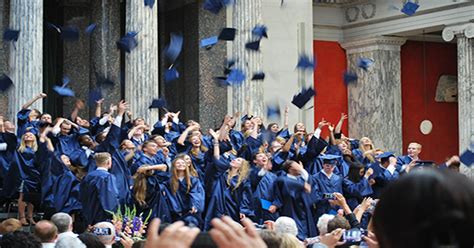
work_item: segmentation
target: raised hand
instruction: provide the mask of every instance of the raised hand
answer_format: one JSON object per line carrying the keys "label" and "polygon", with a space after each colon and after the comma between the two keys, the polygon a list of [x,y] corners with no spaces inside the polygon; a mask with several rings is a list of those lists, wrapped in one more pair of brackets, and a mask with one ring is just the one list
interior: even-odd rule
{"label": "raised hand", "polygon": [[158,232],[161,221],[156,218],[151,223],[148,229],[147,239],[145,244],[145,248],[189,248],[200,231],[198,228],[192,228],[184,226],[184,222],[180,221],[174,223],[165,228],[159,236]]}
{"label": "raised hand", "polygon": [[123,115],[128,108],[129,108],[129,104],[123,100],[121,100],[118,105],[117,107],[118,111],[118,115]]}
{"label": "raised hand", "polygon": [[365,178],[369,178],[373,173],[374,172],[372,168],[368,168],[370,169],[366,169],[368,170],[366,171],[364,176]]}
{"label": "raised hand", "polygon": [[322,119],[318,124],[318,128],[321,129],[325,126],[329,125],[329,124],[323,117]]}
{"label": "raised hand", "polygon": [[230,217],[226,216],[221,219],[214,219],[210,222],[214,226],[209,233],[212,238],[219,248],[233,248],[254,247],[265,248],[267,247],[265,243],[257,232],[255,227],[251,221],[246,218],[241,221],[244,226],[243,228],[239,223],[234,222]]}

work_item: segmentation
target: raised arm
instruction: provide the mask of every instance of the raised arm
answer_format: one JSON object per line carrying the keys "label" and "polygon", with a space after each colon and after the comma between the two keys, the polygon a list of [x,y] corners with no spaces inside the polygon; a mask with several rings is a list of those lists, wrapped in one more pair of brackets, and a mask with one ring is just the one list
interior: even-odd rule
{"label": "raised arm", "polygon": [[100,117],[102,113],[102,105],[104,101],[104,98],[101,99],[97,101],[96,100],[95,116],[95,117],[100,118]]}
{"label": "raised arm", "polygon": [[213,155],[216,161],[220,159],[220,151],[218,137],[219,139],[219,134],[214,131],[213,129],[209,129],[209,133],[213,138],[213,151],[214,151]]}
{"label": "raised arm", "polygon": [[286,106],[284,112],[284,129],[288,129],[289,115],[289,108],[290,107]]}
{"label": "raised arm", "polygon": [[54,152],[54,146],[50,138],[47,137],[47,134],[52,131],[52,128],[50,127],[46,127],[40,135],[39,141],[42,143],[46,143],[46,148],[47,146],[48,151],[53,152]]}
{"label": "raised arm", "polygon": [[193,123],[192,125],[188,126],[182,133],[179,137],[177,141],[178,144],[184,146],[185,144],[186,139],[189,133],[190,132],[197,128]]}
{"label": "raised arm", "polygon": [[228,115],[227,114],[224,118],[224,120],[219,130],[219,135],[218,140],[220,141],[224,141],[229,139],[228,133],[229,131],[229,127],[228,125],[232,117]]}
{"label": "raised arm", "polygon": [[72,121],[75,122],[79,113],[79,111],[83,109],[84,107],[84,102],[82,100],[78,99],[78,101],[77,99],[74,105],[73,111],[71,112],[71,116],[70,116]]}
{"label": "raised arm", "polygon": [[129,132],[128,135],[128,139],[131,139],[137,130],[141,128],[145,128],[148,126],[144,125],[136,125],[138,126],[134,126]]}
{"label": "raised arm", "polygon": [[337,134],[341,133],[341,131],[344,120],[345,120],[349,117],[346,114],[342,113],[341,114],[341,115],[340,119],[335,128],[335,133]]}
{"label": "raised arm", "polygon": [[330,124],[329,123],[328,128],[330,132],[330,145],[335,145],[335,142],[336,138],[335,140],[334,129],[334,125]]}
{"label": "raised arm", "polygon": [[22,105],[22,109],[27,109],[34,103],[38,100],[44,98],[48,96],[44,93],[41,93],[39,94],[26,102],[26,103]]}

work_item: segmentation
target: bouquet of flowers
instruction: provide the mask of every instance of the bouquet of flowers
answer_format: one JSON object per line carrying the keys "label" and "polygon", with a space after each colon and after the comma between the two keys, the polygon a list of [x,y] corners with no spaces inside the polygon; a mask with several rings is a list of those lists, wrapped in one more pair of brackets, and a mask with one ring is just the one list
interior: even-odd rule
{"label": "bouquet of flowers", "polygon": [[131,237],[135,242],[138,241],[146,239],[144,237],[146,226],[147,228],[148,221],[151,215],[152,211],[149,212],[147,217],[143,221],[143,213],[138,215],[135,207],[132,209],[126,206],[124,212],[122,213],[120,206],[115,214],[111,212],[113,217],[111,222],[115,227],[117,235],[121,233],[125,234],[129,237]]}

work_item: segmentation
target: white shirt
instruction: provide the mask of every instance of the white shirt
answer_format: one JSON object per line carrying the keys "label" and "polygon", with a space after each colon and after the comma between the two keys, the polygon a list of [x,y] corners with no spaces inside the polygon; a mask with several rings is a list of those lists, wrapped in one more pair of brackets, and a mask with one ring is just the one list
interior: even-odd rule
{"label": "white shirt", "polygon": [[95,170],[100,170],[107,171],[109,170],[103,167],[97,167],[98,168]]}
{"label": "white shirt", "polygon": [[332,172],[330,175],[326,174],[327,173],[323,170],[320,171],[329,179],[331,179],[331,178],[333,174]]}
{"label": "white shirt", "polygon": [[42,248],[54,248],[55,247],[55,243],[42,243]]}

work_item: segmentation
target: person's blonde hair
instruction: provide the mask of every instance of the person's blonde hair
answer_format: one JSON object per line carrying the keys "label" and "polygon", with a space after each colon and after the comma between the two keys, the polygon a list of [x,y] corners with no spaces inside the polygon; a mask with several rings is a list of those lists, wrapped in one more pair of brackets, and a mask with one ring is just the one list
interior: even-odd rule
{"label": "person's blonde hair", "polygon": [[[238,179],[236,184],[232,191],[238,188],[243,181],[248,178],[249,173],[250,171],[250,167],[249,162],[243,159],[242,158],[241,166],[238,170]],[[230,173],[228,173],[227,180],[227,184],[230,185],[231,185],[231,180],[233,176],[232,177]]]}
{"label": "person's blonde hair", "polygon": [[[171,173],[170,184],[171,190],[173,194],[176,194],[179,188],[179,180],[178,176],[177,169],[176,165],[175,165],[178,160],[182,160],[186,165],[186,161],[184,159],[180,158],[177,158],[173,160],[172,165],[173,165]],[[185,178],[187,186],[186,193],[190,193],[189,192],[192,186],[190,173],[189,166],[185,165]]]}
{"label": "person's blonde hair", "polygon": [[191,143],[192,138],[196,136],[201,140],[201,144],[198,150],[192,149],[190,150],[189,154],[192,156],[197,157],[199,154],[199,152],[203,152],[204,153],[208,151],[208,148],[205,146],[203,141],[200,136],[201,135],[190,135],[188,139],[189,142]]}
{"label": "person's blonde hair", "polygon": [[[370,160],[368,161],[375,162],[374,156],[371,154],[363,154],[367,151],[370,150],[374,150],[374,146],[373,143],[370,138],[366,137],[362,137],[359,142],[359,148],[362,152],[364,157],[365,157]],[[371,143],[371,148],[366,149],[362,141],[364,140],[369,140]]]}
{"label": "person's blonde hair", "polygon": [[293,235],[285,233],[281,235],[282,240],[281,247],[284,248],[302,248],[304,247],[301,241],[300,241]]}
{"label": "person's blonde hair", "polygon": [[[25,141],[25,137],[28,133],[32,134],[30,132],[26,132],[26,133],[22,135],[20,144],[18,148],[18,151],[21,153],[25,152],[25,151],[28,146],[27,146]],[[31,146],[29,146],[35,153],[38,149],[38,146],[36,137],[37,136],[33,135],[34,139]]]}
{"label": "person's blonde hair", "polygon": [[[153,170],[146,170],[146,171],[142,173],[138,172],[134,175],[133,196],[140,206],[146,206],[147,204],[145,200],[146,200],[147,185],[147,178],[153,175]],[[140,167],[147,167],[150,165],[145,164]]]}
{"label": "person's blonde hair", "polygon": [[22,226],[21,222],[17,219],[13,218],[9,218],[0,223],[0,234],[2,235],[19,230],[23,227]]}
{"label": "person's blonde hair", "polygon": [[102,165],[104,165],[110,158],[111,160],[111,155],[107,152],[99,152],[101,153],[96,153],[94,157],[95,161],[97,166]]}

